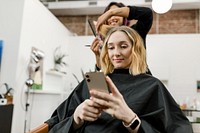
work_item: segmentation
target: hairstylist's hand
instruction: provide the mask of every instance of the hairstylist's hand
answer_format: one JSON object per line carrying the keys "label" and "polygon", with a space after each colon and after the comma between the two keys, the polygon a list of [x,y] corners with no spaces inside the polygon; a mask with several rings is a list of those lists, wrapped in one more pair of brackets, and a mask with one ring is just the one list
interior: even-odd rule
{"label": "hairstylist's hand", "polygon": [[111,116],[123,121],[126,123],[128,123],[135,117],[135,113],[129,108],[120,92],[118,90],[112,81],[109,77],[106,77],[107,82],[112,93],[109,94],[93,90],[90,91],[91,97],[92,95],[92,100],[97,104],[102,106],[103,108],[104,106],[103,111],[104,111],[111,115]]}
{"label": "hairstylist's hand", "polygon": [[102,43],[104,43],[97,38],[99,37],[96,37],[92,43],[92,46],[91,44],[90,48],[93,52],[95,55],[96,60],[96,64],[100,69],[100,50],[102,46]]}
{"label": "hairstylist's hand", "polygon": [[75,111],[73,116],[74,120],[74,125],[73,123],[74,129],[76,129],[82,126],[85,120],[86,121],[93,121],[97,120],[97,118],[101,115],[101,111],[96,107],[100,107],[95,103],[93,103],[95,102],[89,99],[86,100],[77,107]]}
{"label": "hairstylist's hand", "polygon": [[94,37],[96,38],[94,39],[91,46],[90,47],[90,48],[93,52],[95,55],[96,56],[100,57],[100,49],[102,45],[102,41],[99,40],[98,37]]}
{"label": "hairstylist's hand", "polygon": [[106,12],[99,17],[98,18],[96,24],[95,23],[97,33],[99,33],[100,29],[100,28],[104,23],[105,25],[105,23],[111,16],[110,11],[108,11]]}

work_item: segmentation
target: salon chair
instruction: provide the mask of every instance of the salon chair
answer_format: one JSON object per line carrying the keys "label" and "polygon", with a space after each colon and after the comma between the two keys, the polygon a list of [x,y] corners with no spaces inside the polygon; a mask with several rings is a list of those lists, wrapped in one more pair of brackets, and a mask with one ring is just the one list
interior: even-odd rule
{"label": "salon chair", "polygon": [[43,124],[42,124],[39,126],[35,128],[28,132],[29,133],[48,133],[48,125],[49,124],[45,123]]}

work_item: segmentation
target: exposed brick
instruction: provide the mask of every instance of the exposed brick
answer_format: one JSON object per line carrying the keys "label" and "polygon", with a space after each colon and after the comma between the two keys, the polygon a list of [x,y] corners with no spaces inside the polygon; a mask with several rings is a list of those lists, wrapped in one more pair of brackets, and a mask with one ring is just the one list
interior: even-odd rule
{"label": "exposed brick", "polygon": [[77,16],[79,17],[75,16],[59,16],[58,18],[66,27],[68,29],[73,33],[77,34],[78,35],[84,35],[85,31],[85,18],[87,17],[83,16]]}
{"label": "exposed brick", "polygon": [[[200,33],[199,19],[200,19],[198,10],[172,10],[164,14],[158,15],[155,12],[154,14],[154,18],[152,27],[149,33],[150,34],[174,34],[178,33],[179,34],[184,33],[182,34],[189,33]],[[77,34],[78,35],[92,35],[92,32],[87,23],[87,19],[89,18],[90,19],[97,20],[98,16],[99,15],[94,15],[92,16],[57,16],[60,21],[72,32]],[[134,23],[136,21],[131,21],[131,23]],[[84,27],[87,26],[87,28]]]}
{"label": "exposed brick", "polygon": [[151,28],[149,32],[149,34],[156,34],[156,22],[157,16],[154,12],[153,17],[153,23]]}
{"label": "exposed brick", "polygon": [[165,14],[161,15],[159,15],[159,32],[160,34],[164,33],[168,34],[183,33],[196,33],[196,18],[195,14],[196,10],[173,10]]}

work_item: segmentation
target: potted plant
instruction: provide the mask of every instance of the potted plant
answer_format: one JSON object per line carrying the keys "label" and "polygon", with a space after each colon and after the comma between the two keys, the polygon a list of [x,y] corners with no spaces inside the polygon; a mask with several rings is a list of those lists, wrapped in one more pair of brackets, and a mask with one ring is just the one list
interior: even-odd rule
{"label": "potted plant", "polygon": [[64,59],[66,56],[67,58],[67,55],[61,51],[61,46],[58,47],[57,46],[54,52],[54,70],[61,72],[66,73],[65,70],[65,69],[67,65],[67,64]]}

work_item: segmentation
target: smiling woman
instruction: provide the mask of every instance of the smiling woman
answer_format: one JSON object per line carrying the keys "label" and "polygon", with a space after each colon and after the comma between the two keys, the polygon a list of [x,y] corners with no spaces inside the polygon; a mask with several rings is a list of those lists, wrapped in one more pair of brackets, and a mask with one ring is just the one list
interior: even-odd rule
{"label": "smiling woman", "polygon": [[[115,69],[125,68],[129,68],[130,64],[132,59],[130,55],[131,55],[132,51],[132,41],[125,35],[127,34],[121,31],[120,31],[118,32],[113,33],[113,35],[112,35],[107,43],[108,47],[108,55]],[[123,41],[126,40],[128,41]]]}
{"label": "smiling woman", "polygon": [[102,70],[106,73],[104,74],[112,73],[114,69],[126,68],[127,69],[134,75],[147,72],[146,53],[143,43],[142,39],[138,33],[134,30],[131,29],[126,26],[122,26],[120,27],[111,29],[108,33],[103,45],[101,57],[102,61],[101,60]]}
{"label": "smiling woman", "polygon": [[[81,81],[66,100],[55,110],[51,118],[46,121],[49,126],[49,133],[62,133],[60,132],[77,133],[83,132],[92,133],[109,133],[113,132],[118,133],[147,133],[151,132],[166,133],[192,133],[192,126],[162,82],[155,77],[145,73],[147,72],[146,56],[146,52],[141,38],[136,31],[126,26],[112,28],[108,33],[104,41],[100,58],[102,65],[102,72],[106,75],[106,79],[109,89],[109,94],[101,91],[96,90],[93,88],[88,89],[87,83],[86,79]],[[97,84],[100,83],[97,79]]]}

